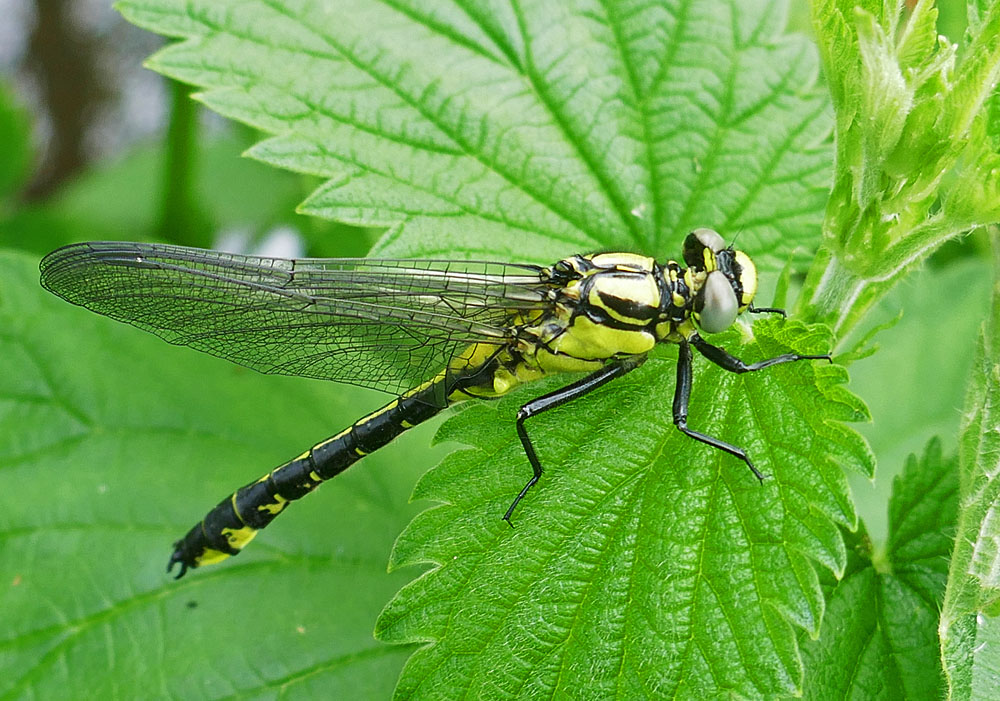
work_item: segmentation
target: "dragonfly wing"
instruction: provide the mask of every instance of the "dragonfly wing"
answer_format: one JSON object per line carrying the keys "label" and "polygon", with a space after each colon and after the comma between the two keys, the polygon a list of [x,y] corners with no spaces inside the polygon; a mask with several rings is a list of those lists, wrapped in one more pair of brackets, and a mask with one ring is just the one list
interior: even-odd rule
{"label": "dragonfly wing", "polygon": [[172,343],[186,345],[262,372],[335,380],[399,394],[446,369],[454,356],[475,342],[504,346],[511,338],[511,326],[528,311],[546,308],[545,288],[537,267],[478,262],[355,259],[284,259],[249,256],[160,244],[96,242],[70,245],[49,254],[41,263],[41,282],[46,289],[75,304],[154,333]]}

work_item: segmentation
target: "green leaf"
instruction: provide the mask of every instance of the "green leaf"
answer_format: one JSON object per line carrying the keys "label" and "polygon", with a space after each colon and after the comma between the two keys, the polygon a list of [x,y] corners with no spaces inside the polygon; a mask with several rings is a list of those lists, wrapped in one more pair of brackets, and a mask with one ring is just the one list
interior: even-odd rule
{"label": "green leaf", "polygon": [[[382,254],[552,261],[568,253],[613,247],[675,257],[684,232],[708,224],[733,237],[768,270],[807,258],[816,238],[829,177],[829,103],[815,90],[816,59],[807,41],[779,34],[786,6],[780,2],[530,2],[492,7],[473,3],[355,2],[199,0],[125,0],[121,11],[134,22],[181,40],[150,59],[152,68],[197,86],[205,105],[273,136],[251,148],[253,158],[326,179],[301,209],[345,222],[388,229],[376,250]],[[866,418],[865,406],[842,389],[845,371],[822,363],[802,363],[735,378],[714,367],[699,369],[691,425],[745,446],[774,478],[761,487],[739,462],[681,436],[669,425],[674,369],[669,350],[596,398],[537,419],[530,428],[549,471],[518,514],[513,534],[498,518],[524,479],[512,466],[527,468],[510,423],[516,404],[566,379],[526,387],[497,405],[472,405],[454,417],[464,442],[496,432],[497,451],[457,453],[422,483],[421,494],[441,495],[435,480],[469,498],[490,486],[489,498],[458,514],[445,508],[425,512],[411,528],[445,547],[477,543],[492,575],[523,575],[544,587],[522,607],[497,608],[520,616],[506,646],[504,626],[485,656],[456,656],[503,688],[516,672],[529,677],[523,693],[559,686],[553,670],[579,680],[583,670],[597,670],[604,686],[620,674],[622,694],[672,688],[687,696],[710,690],[756,696],[796,690],[802,677],[794,626],[818,631],[823,606],[813,562],[840,573],[846,557],[837,526],[855,522],[841,467],[871,472],[871,457],[862,440],[839,422]],[[346,555],[368,565],[379,560],[366,523],[347,507],[334,516],[335,533],[307,517],[289,516],[240,559],[183,585],[246,601],[247,631],[209,619],[191,638],[162,644],[199,666],[166,692],[185,697],[199,683],[239,695],[311,678],[315,669],[334,674],[340,649],[381,650],[369,641],[336,632],[336,623],[364,619],[366,607],[346,612],[343,606],[372,600],[385,590],[354,570],[351,580],[324,571],[332,542],[359,545]],[[184,511],[184,528],[215,486],[192,482],[190,462],[231,467],[210,472],[224,492],[249,478],[240,463],[269,467],[289,455],[269,445],[282,425],[300,450],[316,439],[315,399],[299,390],[246,401],[269,409],[262,415],[228,414],[238,391],[176,366],[153,391],[137,386],[119,352],[138,359],[128,344],[108,343],[103,380],[156,420],[190,418],[179,452],[171,445],[118,447],[114,485],[132,484],[138,455],[157,469],[133,511],[146,517],[150,503]],[[445,638],[439,625],[449,591],[441,570],[406,589],[379,624],[385,637],[440,641],[414,660],[399,693],[416,687],[428,658],[476,646],[464,633],[496,619],[493,603],[513,597],[501,577],[472,580],[473,599],[491,606],[455,608]],[[833,340],[821,330],[764,321],[745,348],[734,331],[721,340],[749,360],[796,348],[825,353]],[[539,660],[539,637],[567,625],[565,614],[578,611],[581,644]],[[320,615],[328,625],[317,637],[337,641],[337,648],[300,640],[292,622]],[[305,550],[313,567],[287,573],[263,566]],[[397,546],[396,564],[425,558],[411,535]],[[546,572],[582,563],[590,579],[544,578]],[[435,554],[457,569],[476,565],[452,550]],[[189,437],[233,436],[225,446],[204,446]],[[189,491],[173,496],[163,481],[169,472]],[[153,579],[162,598],[180,596],[175,588]],[[461,680],[451,676],[432,692],[444,695]],[[462,525],[431,528],[445,514]],[[70,459],[92,467],[96,456],[75,454]],[[73,366],[94,370],[101,363],[83,358]],[[427,592],[416,608],[405,608],[415,592]],[[383,684],[394,676],[383,668],[371,680]],[[65,345],[74,349],[81,341],[64,329]],[[588,497],[575,517],[563,508]],[[352,657],[344,656],[345,680],[353,677]],[[378,471],[370,463],[346,480]],[[164,543],[179,533],[171,518]],[[187,612],[169,611],[170,626]]]}
{"label": "green leaf", "polygon": [[937,12],[931,0],[915,2],[903,31],[899,31],[902,2],[868,3],[877,7],[854,7],[854,3],[816,0],[813,9],[814,24],[836,109],[836,158],[834,183],[823,226],[826,245],[809,272],[798,307],[805,319],[828,322],[838,336],[846,335],[899,279],[946,240],[1000,219],[1000,156],[996,151],[988,100],[1000,78],[1000,3],[992,2],[974,22],[962,50],[934,32]]}
{"label": "green leaf", "polygon": [[957,458],[943,459],[939,440],[933,439],[919,460],[911,455],[901,476],[896,478],[889,508],[890,533],[885,553],[876,552],[863,527],[855,534],[846,534],[849,555],[847,569],[838,583],[827,577],[827,608],[817,640],[802,640],[806,699],[854,698],[865,699],[941,698],[945,687],[938,654],[937,622],[944,591],[958,508],[958,483]]}
{"label": "green leaf", "polygon": [[898,53],[900,65],[908,67],[919,66],[927,62],[932,56],[937,47],[938,38],[937,23],[939,11],[932,0],[919,0],[899,39],[898,46]]}
{"label": "green leaf", "polygon": [[[793,626],[818,631],[824,603],[810,559],[839,575],[847,557],[836,525],[855,527],[855,516],[846,492],[843,465],[871,472],[871,458],[859,437],[839,422],[866,418],[865,407],[843,389],[844,369],[821,362],[802,362],[737,377],[705,361],[698,363],[689,426],[747,448],[760,469],[773,476],[760,485],[739,460],[683,436],[671,426],[675,352],[667,350],[610,388],[532,420],[526,425],[548,471],[515,513],[513,531],[499,517],[530,473],[512,424],[518,406],[547,387],[527,387],[498,403],[470,406],[444,424],[440,435],[474,447],[451,455],[421,480],[415,495],[445,503],[418,516],[396,544],[392,566],[432,563],[434,570],[404,588],[379,619],[377,635],[393,642],[433,642],[410,658],[397,696],[560,696],[586,687],[595,697],[766,696],[798,690],[802,673]],[[754,340],[739,349],[748,362],[794,350],[816,354],[831,342],[820,329],[766,320],[754,325]],[[732,348],[736,333],[722,338]]]}
{"label": "green leaf", "polygon": [[30,126],[26,113],[16,101],[9,86],[4,81],[0,81],[0,144],[2,148],[0,159],[0,215],[6,198],[16,193],[17,189],[24,185],[28,176],[33,154],[31,149]]}
{"label": "green leaf", "polygon": [[829,157],[827,101],[812,89],[817,70],[814,52],[804,40],[779,36],[784,4],[758,1],[733,6],[724,2],[666,3],[529,2],[510,7],[471,3],[341,2],[333,6],[316,2],[247,3],[236,0],[126,0],[118,5],[127,18],[154,31],[185,39],[149,59],[152,68],[203,88],[200,99],[220,113],[275,135],[249,151],[254,158],[329,179],[303,206],[304,211],[358,225],[392,227],[376,251],[382,255],[469,256],[550,261],[579,250],[622,249],[674,255],[684,233],[704,224],[740,237],[741,247],[778,267],[793,249],[802,261],[813,243],[828,180]]}
{"label": "green leaf", "polygon": [[353,420],[379,399],[352,389],[311,381],[260,376],[66,305],[38,287],[37,259],[3,252],[0,257],[0,508],[3,633],[0,637],[0,696],[14,698],[193,698],[231,696],[388,697],[409,649],[378,645],[370,636],[376,613],[406,576],[384,574],[391,543],[415,510],[404,505],[411,484],[433,457],[420,448],[429,434],[411,436],[366,461],[365,469],[346,474],[271,528],[253,548],[231,564],[174,582],[164,573],[171,546],[219,498]]}
{"label": "green leaf", "polygon": [[867,208],[882,189],[881,172],[886,158],[897,145],[913,102],[913,92],[903,75],[901,66],[897,63],[892,42],[872,15],[862,11],[856,11],[855,18],[861,62],[861,96],[858,112],[871,120],[872,127],[862,130],[860,141],[861,155],[854,177],[854,196],[861,208]]}
{"label": "green leaf", "polygon": [[[960,443],[961,504],[956,541],[940,623],[941,650],[951,695],[956,698],[968,698],[986,693],[979,683],[995,661],[992,651],[984,653],[987,641],[997,641],[995,626],[990,632],[981,623],[982,613],[996,615],[1000,592],[1000,558],[997,507],[1000,502],[1000,483],[997,479],[997,461],[1000,454],[997,408],[1000,404],[1000,291],[995,284],[1000,277],[1000,241],[995,231],[991,236],[994,252],[994,286],[989,315],[980,336],[966,399]],[[993,684],[986,689],[997,690],[1000,685]]]}

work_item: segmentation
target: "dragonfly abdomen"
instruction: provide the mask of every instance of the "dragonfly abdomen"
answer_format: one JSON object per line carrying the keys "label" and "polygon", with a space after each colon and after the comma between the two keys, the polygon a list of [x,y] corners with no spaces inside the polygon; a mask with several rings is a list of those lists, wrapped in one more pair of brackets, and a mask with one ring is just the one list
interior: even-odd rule
{"label": "dragonfly abdomen", "polygon": [[386,445],[402,433],[439,413],[444,408],[441,403],[443,375],[417,388],[361,419],[336,435],[317,444],[298,457],[274,469],[257,480],[240,488],[217,505],[176,544],[168,566],[168,572],[178,562],[182,567],[176,578],[182,577],[188,569],[215,563],[237,554],[265,527],[292,502],[315,490],[321,483],[338,475],[366,455]]}

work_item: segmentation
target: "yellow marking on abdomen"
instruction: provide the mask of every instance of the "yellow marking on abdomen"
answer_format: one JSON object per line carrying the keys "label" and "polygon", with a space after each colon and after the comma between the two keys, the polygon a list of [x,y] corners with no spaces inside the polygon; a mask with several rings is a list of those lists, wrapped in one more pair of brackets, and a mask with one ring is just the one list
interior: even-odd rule
{"label": "yellow marking on abdomen", "polygon": [[216,564],[230,557],[230,554],[211,548],[204,548],[194,559],[194,567],[200,567],[206,565]]}
{"label": "yellow marking on abdomen", "polygon": [[600,268],[611,269],[620,267],[641,272],[651,272],[655,264],[655,259],[648,257],[630,253],[621,252],[617,253],[605,253],[595,254],[588,257],[590,261]]}
{"label": "yellow marking on abdomen", "polygon": [[278,494],[275,493],[273,502],[261,504],[257,507],[258,511],[266,512],[273,515],[277,515],[286,507],[289,502],[287,499]]}
{"label": "yellow marking on abdomen", "polygon": [[[399,400],[395,400],[354,422],[352,426],[339,434],[338,437],[346,434],[353,428],[364,424],[379,416],[380,416],[397,407],[399,403]],[[409,395],[411,393],[407,393],[404,397]]]}
{"label": "yellow marking on abdomen", "polygon": [[258,529],[247,526],[237,529],[230,529],[228,528],[222,529],[221,533],[226,539],[229,545],[237,550],[241,550],[258,534]]}

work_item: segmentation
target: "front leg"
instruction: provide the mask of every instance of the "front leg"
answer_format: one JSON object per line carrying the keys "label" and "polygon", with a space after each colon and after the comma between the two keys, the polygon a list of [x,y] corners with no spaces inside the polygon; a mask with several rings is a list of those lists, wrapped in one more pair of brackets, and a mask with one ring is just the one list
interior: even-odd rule
{"label": "front leg", "polygon": [[688,341],[697,348],[702,355],[717,365],[730,372],[741,373],[758,370],[775,365],[802,360],[818,360],[825,359],[832,362],[830,354],[816,355],[803,355],[792,353],[783,354],[778,356],[751,364],[747,364],[723,349],[707,342],[697,334],[693,334]]}
{"label": "front leg", "polygon": [[693,334],[688,341],[680,343],[677,370],[677,380],[673,405],[673,420],[678,429],[689,437],[728,453],[742,460],[759,480],[763,481],[765,477],[754,465],[743,449],[687,427],[688,408],[692,382],[692,354],[689,345],[694,345],[702,355],[726,370],[735,373],[743,373],[758,370],[774,365],[801,360],[810,360],[825,359],[832,362],[830,355],[804,355],[789,353],[755,363],[748,364],[724,350],[705,341],[697,334]]}
{"label": "front leg", "polygon": [[756,307],[751,303],[748,307],[747,311],[750,313],[774,313],[779,314],[783,317],[787,317],[787,314],[785,310],[781,308],[771,307]]}
{"label": "front leg", "polygon": [[688,428],[687,423],[688,409],[692,383],[692,353],[688,342],[681,342],[679,346],[675,392],[673,403],[673,422],[678,429],[689,437],[730,454],[744,461],[748,467],[761,482],[765,479],[765,475],[756,468],[743,449],[703,433]]}

